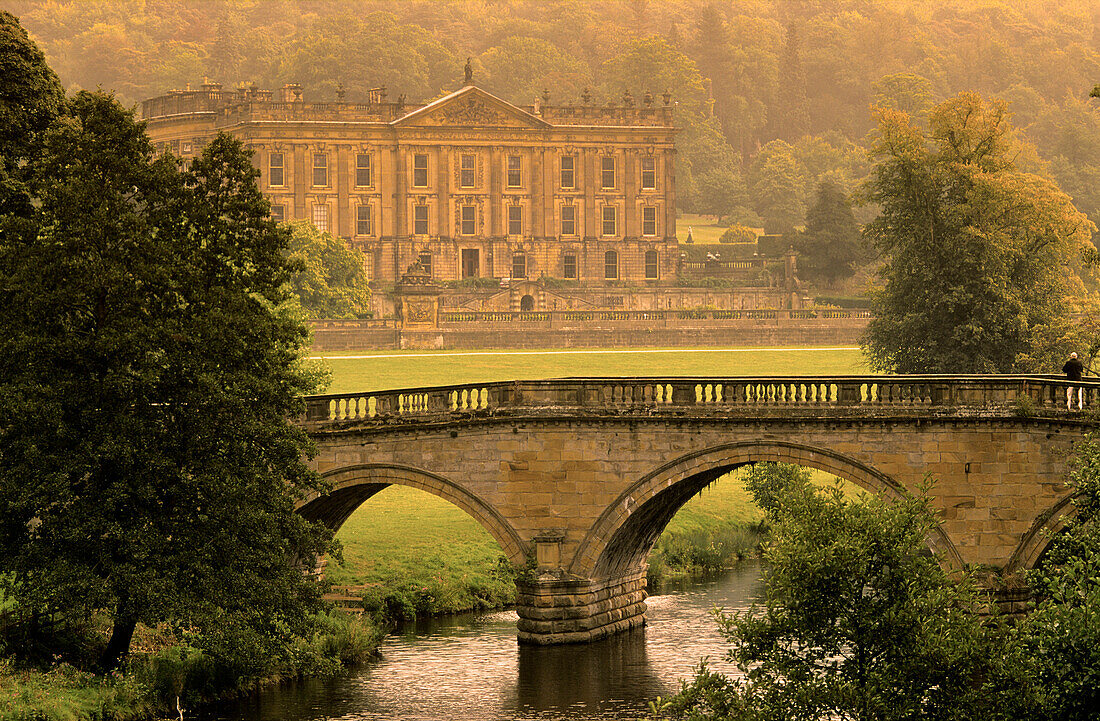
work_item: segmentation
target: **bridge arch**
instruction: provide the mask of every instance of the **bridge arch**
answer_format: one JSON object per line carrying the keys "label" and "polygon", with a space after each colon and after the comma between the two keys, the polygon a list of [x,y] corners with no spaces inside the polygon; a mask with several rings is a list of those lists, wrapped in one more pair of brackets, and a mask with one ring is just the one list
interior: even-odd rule
{"label": "bridge arch", "polygon": [[1005,573],[1013,573],[1036,568],[1055,535],[1064,528],[1067,518],[1075,514],[1075,507],[1072,503],[1073,494],[1069,494],[1038,516],[1021,540],[1004,569]]}
{"label": "bridge arch", "polygon": [[460,485],[441,475],[409,466],[381,464],[359,464],[328,470],[320,475],[332,484],[332,490],[325,494],[316,494],[302,502],[296,511],[309,520],[320,521],[334,531],[338,530],[357,508],[376,493],[391,485],[401,485],[419,489],[439,497],[462,509],[490,533],[513,564],[522,565],[527,561],[527,546],[511,524],[501,513]]}
{"label": "bridge arch", "polygon": [[[716,446],[691,453],[674,460],[645,475],[624,491],[602,514],[583,540],[569,569],[571,573],[588,578],[615,577],[639,566],[675,513],[689,500],[713,480],[741,466],[758,462],[780,462],[818,469],[852,482],[863,489],[890,498],[898,498],[907,491],[903,486],[885,474],[856,459],[830,450],[782,441],[751,441]],[[963,563],[957,549],[941,528],[937,527],[928,542],[949,567],[961,568]]]}

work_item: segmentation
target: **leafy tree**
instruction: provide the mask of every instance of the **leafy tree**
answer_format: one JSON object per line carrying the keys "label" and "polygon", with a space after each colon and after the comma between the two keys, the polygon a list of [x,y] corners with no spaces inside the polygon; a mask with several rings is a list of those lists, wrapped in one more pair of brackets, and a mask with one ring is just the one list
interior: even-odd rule
{"label": "leafy tree", "polygon": [[302,306],[311,318],[350,318],[365,317],[369,314],[371,294],[364,268],[363,253],[350,247],[341,239],[319,231],[308,221],[292,223],[287,252],[289,260],[297,269],[291,279],[291,290],[299,299]]}
{"label": "leafy tree", "polygon": [[1030,579],[1041,600],[1035,609],[1020,624],[1018,638],[1035,691],[1036,707],[1031,709],[1030,718],[1075,721],[1095,718],[1095,708],[1100,707],[1100,549],[1100,443],[1092,436],[1077,446],[1070,478],[1074,514],[1067,517],[1063,531],[1053,537],[1040,566]]}
{"label": "leafy tree", "polygon": [[770,118],[771,129],[775,137],[793,143],[809,131],[809,103],[807,97],[807,81],[801,58],[800,41],[797,29],[792,25],[788,25],[778,80],[775,106]]}
{"label": "leafy tree", "polygon": [[848,502],[839,487],[821,491],[800,483],[781,495],[771,510],[772,539],[764,548],[765,599],[762,606],[733,616],[718,613],[723,635],[734,645],[726,656],[744,675],[744,681],[732,681],[704,668],[666,711],[696,719],[742,718],[753,719],[950,719],[989,718],[1001,695],[980,688],[991,667],[991,647],[982,627],[969,586],[951,581],[926,546],[927,535],[937,523],[925,497],[906,497],[891,503],[871,496]]}
{"label": "leafy tree", "polygon": [[30,39],[16,18],[6,11],[0,11],[0,74],[5,80],[0,88],[0,157],[11,160],[25,158],[33,137],[42,131],[60,112],[64,97],[60,81],[46,63],[43,53]]}
{"label": "leafy tree", "polygon": [[101,609],[112,621],[112,634],[99,662],[102,670],[115,668],[130,646],[136,623],[170,622],[189,632],[193,642],[247,675],[288,651],[290,634],[303,631],[320,593],[298,566],[329,549],[329,533],[294,514],[295,499],[322,486],[302,460],[311,448],[305,432],[290,421],[302,411],[301,394],[316,391],[320,378],[301,364],[308,336],[289,302],[290,269],[284,257],[288,234],[269,220],[250,159],[239,142],[221,135],[182,173],[170,156],[157,160],[140,124],[109,95],[80,92],[45,133],[42,152],[26,168],[37,211],[22,225],[0,216],[0,503],[0,591],[27,613],[46,613],[78,623]]}
{"label": "leafy tree", "polygon": [[752,496],[755,504],[769,514],[776,515],[779,511],[780,499],[793,490],[808,487],[812,476],[808,469],[793,464],[765,462],[752,464],[744,475],[744,485]]}
{"label": "leafy tree", "polygon": [[736,208],[746,203],[746,192],[743,179],[733,171],[714,168],[695,178],[698,195],[696,210],[701,213],[715,216],[717,224],[721,225],[723,218],[729,216]]}
{"label": "leafy tree", "polygon": [[905,72],[885,75],[874,84],[873,106],[896,110],[907,114],[914,118],[925,116],[934,104],[932,83],[926,78],[917,74]]}
{"label": "leafy tree", "polygon": [[853,275],[861,250],[861,233],[845,194],[833,183],[826,181],[820,184],[815,202],[806,215],[806,230],[799,234],[796,247],[801,255],[800,266],[803,274],[810,279],[820,279],[830,282]]}
{"label": "leafy tree", "polygon": [[41,51],[29,38],[26,32],[12,15],[0,10],[0,76],[6,80],[0,85],[0,213],[17,212],[22,215],[30,213],[30,200],[22,180],[26,173],[25,166],[35,151],[40,135],[59,113],[64,102],[64,94],[59,80],[47,64]]}
{"label": "leafy tree", "polygon": [[1071,291],[1069,266],[1076,262],[1094,227],[1049,179],[1020,170],[1013,161],[1019,144],[1010,127],[1005,106],[966,92],[936,107],[930,114],[928,134],[917,128],[906,114],[882,110],[874,152],[878,162],[866,198],[881,205],[881,214],[865,228],[869,238],[887,258],[882,271],[883,285],[872,293],[874,315],[862,345],[875,368],[894,371],[944,373],[1030,371],[1053,367],[1068,329],[1066,297]]}
{"label": "leafy tree", "polygon": [[795,156],[791,145],[781,140],[775,140],[764,146],[754,160],[749,173],[749,186],[755,209],[768,225],[784,232],[803,222],[805,213],[806,185],[806,170]]}
{"label": "leafy tree", "polygon": [[[683,127],[677,139],[678,151],[675,156],[675,169],[677,185],[677,202],[683,209],[695,211],[699,208],[702,176],[712,174],[718,178],[733,178],[733,183],[743,184],[740,159],[723,136],[717,119],[711,116],[683,113],[676,115],[676,122]],[[747,197],[740,202],[747,203]],[[724,210],[729,213],[730,206]]]}
{"label": "leafy tree", "polygon": [[603,88],[606,96],[617,99],[623,91],[629,89],[634,93],[637,102],[639,91],[651,90],[655,94],[669,90],[677,102],[681,111],[699,114],[703,112],[706,96],[702,75],[694,62],[680,51],[670,46],[665,39],[653,35],[639,38],[631,38],[624,41],[615,54],[602,66]]}
{"label": "leafy tree", "polygon": [[807,189],[816,188],[822,182],[827,181],[837,184],[844,192],[849,192],[858,180],[865,178],[871,168],[866,159],[866,150],[856,145],[838,132],[831,131],[819,136],[805,136],[792,146],[793,153],[806,172]]}
{"label": "leafy tree", "polygon": [[592,84],[588,65],[546,39],[527,37],[509,37],[500,45],[489,49],[479,58],[487,76],[483,85],[490,91],[511,102],[523,105],[530,104],[540,97],[544,89],[551,92],[551,105],[574,103],[584,88]]}

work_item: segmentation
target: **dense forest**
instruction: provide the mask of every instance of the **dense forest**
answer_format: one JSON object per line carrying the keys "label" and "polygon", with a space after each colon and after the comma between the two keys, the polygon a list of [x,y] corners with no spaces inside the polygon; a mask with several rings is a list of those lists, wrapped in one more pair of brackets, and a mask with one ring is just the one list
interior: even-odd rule
{"label": "dense forest", "polygon": [[1100,78],[1100,5],[1091,0],[580,0],[108,0],[9,0],[8,4],[42,48],[68,89],[104,87],[129,104],[209,77],[229,87],[252,81],[262,88],[302,82],[307,100],[331,100],[342,86],[351,101],[371,87],[386,86],[391,96],[428,101],[459,86],[466,57],[471,57],[478,84],[510,101],[527,104],[547,89],[551,104],[580,104],[586,87],[593,103],[624,102],[623,94],[672,91],[680,127],[678,182],[682,208],[783,231],[802,223],[822,179],[851,192],[870,171],[865,149],[875,123],[873,107],[898,108],[920,118],[933,104],[968,89],[1006,102],[1035,155],[1016,161],[1054,179],[1095,222],[1100,222],[1100,107],[1087,93]]}

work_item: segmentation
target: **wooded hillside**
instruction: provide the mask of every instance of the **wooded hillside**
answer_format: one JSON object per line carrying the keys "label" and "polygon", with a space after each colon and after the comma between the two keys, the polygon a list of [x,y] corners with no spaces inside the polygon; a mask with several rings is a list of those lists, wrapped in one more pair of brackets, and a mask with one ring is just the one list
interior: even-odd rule
{"label": "wooded hillside", "polygon": [[802,222],[819,180],[830,179],[849,191],[869,170],[863,148],[874,123],[870,109],[878,104],[920,115],[934,103],[967,89],[1005,100],[1038,152],[1030,165],[1053,178],[1094,221],[1100,221],[1100,102],[1086,97],[1100,77],[1100,5],[1090,0],[745,0],[709,3],[696,0],[320,0],[208,0],[182,3],[171,0],[114,0],[110,2],[9,0],[9,6],[45,51],[67,88],[112,88],[128,104],[210,77],[229,87],[248,81],[267,88],[302,82],[307,100],[332,100],[341,84],[352,101],[370,87],[385,85],[391,96],[428,101],[459,86],[466,57],[471,57],[478,84],[508,100],[526,105],[548,89],[552,104],[580,103],[583,90],[589,87],[593,103],[621,102],[627,89],[639,103],[645,91],[672,91],[681,125],[679,191],[684,209],[723,215],[750,225],[764,221],[779,231]]}

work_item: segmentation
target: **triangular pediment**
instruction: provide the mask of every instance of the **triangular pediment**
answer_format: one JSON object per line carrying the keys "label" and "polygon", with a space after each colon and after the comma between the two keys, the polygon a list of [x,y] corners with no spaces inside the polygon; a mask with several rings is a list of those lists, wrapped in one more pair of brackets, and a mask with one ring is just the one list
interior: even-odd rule
{"label": "triangular pediment", "polygon": [[426,126],[435,127],[458,126],[482,126],[542,129],[551,126],[546,121],[475,86],[466,86],[461,89],[407,114],[390,124],[400,126]]}

